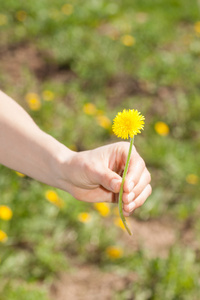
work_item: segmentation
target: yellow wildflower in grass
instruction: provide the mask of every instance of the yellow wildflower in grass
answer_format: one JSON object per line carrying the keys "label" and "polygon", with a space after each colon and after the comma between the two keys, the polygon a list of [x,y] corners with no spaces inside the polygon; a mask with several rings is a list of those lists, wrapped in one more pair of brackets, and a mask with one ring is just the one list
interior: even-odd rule
{"label": "yellow wildflower in grass", "polygon": [[68,4],[63,5],[61,9],[63,14],[64,14],[68,16],[72,14],[74,9],[73,6],[73,5],[66,3]]}
{"label": "yellow wildflower in grass", "polygon": [[128,47],[130,47],[134,45],[135,43],[135,38],[133,36],[129,35],[123,35],[121,38],[121,40],[122,44]]}
{"label": "yellow wildflower in grass", "polygon": [[199,180],[199,177],[197,175],[193,174],[188,174],[186,177],[187,184],[188,183],[194,185],[198,184]]}
{"label": "yellow wildflower in grass", "polygon": [[11,209],[7,206],[3,205],[1,205],[0,208],[0,219],[7,221],[8,221],[12,218],[13,214]]}
{"label": "yellow wildflower in grass", "polygon": [[8,237],[6,233],[4,231],[0,230],[0,242],[6,242],[6,241]]}
{"label": "yellow wildflower in grass", "polygon": [[195,23],[194,26],[194,30],[199,36],[200,34],[200,21],[199,21]]}
{"label": "yellow wildflower in grass", "polygon": [[40,110],[41,106],[41,102],[39,98],[38,94],[34,93],[27,93],[25,99],[26,97],[26,101],[28,105],[31,110],[36,111]]}
{"label": "yellow wildflower in grass", "polygon": [[145,118],[136,110],[128,110],[124,109],[123,112],[119,112],[115,118],[113,122],[113,127],[112,127],[114,134],[118,137],[125,139],[132,138],[139,133],[141,133],[141,131],[144,127],[144,122]]}
{"label": "yellow wildflower in grass", "polygon": [[2,14],[0,14],[0,26],[6,25],[8,23],[8,19],[6,15]]}
{"label": "yellow wildflower in grass", "polygon": [[25,175],[21,173],[16,171],[15,173],[20,177],[25,177]]}
{"label": "yellow wildflower in grass", "polygon": [[42,92],[42,96],[45,101],[52,101],[53,100],[55,96],[53,92],[49,90],[45,90]]}
{"label": "yellow wildflower in grass", "polygon": [[94,203],[94,206],[97,211],[98,211],[101,216],[106,217],[110,215],[110,208],[109,204],[105,203]]}
{"label": "yellow wildflower in grass", "polygon": [[111,129],[111,126],[112,124],[110,120],[107,116],[103,115],[98,115],[96,118],[98,124],[105,129]]}
{"label": "yellow wildflower in grass", "polygon": [[88,115],[95,115],[97,111],[96,106],[92,103],[86,103],[83,107],[83,112]]}
{"label": "yellow wildflower in grass", "polygon": [[81,213],[79,213],[78,216],[78,220],[83,223],[88,223],[91,219],[91,215],[89,213],[85,212]]}
{"label": "yellow wildflower in grass", "polygon": [[114,224],[118,227],[124,230],[126,230],[124,225],[123,222],[120,217],[116,217],[114,220]]}
{"label": "yellow wildflower in grass", "polygon": [[51,190],[47,190],[45,194],[45,196],[46,200],[47,200],[56,206],[60,208],[64,207],[65,204],[63,200],[59,197],[55,191]]}
{"label": "yellow wildflower in grass", "polygon": [[123,189],[124,183],[128,169],[130,159],[134,140],[134,136],[141,132],[141,131],[144,127],[144,122],[145,118],[141,114],[141,113],[136,110],[128,110],[124,109],[123,112],[119,112],[113,121],[113,132],[116,136],[124,139],[128,139],[130,136],[130,145],[126,163],[125,166],[122,179],[122,183],[120,188],[118,205],[119,209],[119,214],[124,225],[126,229],[130,236],[132,234],[127,223],[125,218],[123,214],[123,208],[122,201]]}
{"label": "yellow wildflower in grass", "polygon": [[122,248],[115,246],[110,246],[106,248],[106,252],[107,256],[111,259],[118,259],[122,257],[123,256],[123,252]]}
{"label": "yellow wildflower in grass", "polygon": [[160,135],[162,136],[166,136],[168,135],[170,130],[168,125],[166,123],[162,122],[156,122],[154,127],[156,132]]}
{"label": "yellow wildflower in grass", "polygon": [[21,10],[22,11],[17,11],[15,17],[16,15],[16,19],[21,22],[25,21],[25,20],[27,17],[27,13],[25,11]]}

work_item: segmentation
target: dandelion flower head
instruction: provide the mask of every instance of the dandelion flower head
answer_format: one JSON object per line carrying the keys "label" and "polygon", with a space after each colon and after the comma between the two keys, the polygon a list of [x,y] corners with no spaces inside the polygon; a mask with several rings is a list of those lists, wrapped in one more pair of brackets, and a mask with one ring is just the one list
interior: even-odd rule
{"label": "dandelion flower head", "polygon": [[113,125],[112,127],[114,134],[118,137],[125,139],[132,138],[143,130],[144,126],[144,120],[145,120],[144,116],[140,115],[142,114],[136,110],[132,109],[131,111],[130,109],[128,110],[124,109],[123,112],[119,112],[113,121]]}
{"label": "dandelion flower head", "polygon": [[123,252],[122,248],[121,248],[117,246],[110,246],[106,248],[106,252],[107,256],[111,259],[117,259],[122,257],[123,256]]}
{"label": "dandelion flower head", "polygon": [[0,205],[0,219],[7,221],[8,221],[12,218],[13,214],[12,210],[10,209],[11,208],[5,205]]}
{"label": "dandelion flower head", "polygon": [[169,127],[166,123],[162,122],[156,122],[154,127],[156,132],[160,135],[162,136],[166,136],[168,135],[170,131]]}
{"label": "dandelion flower head", "polygon": [[108,203],[94,203],[94,206],[97,211],[98,211],[101,216],[106,217],[110,215],[110,207]]}
{"label": "dandelion flower head", "polygon": [[83,223],[88,223],[91,219],[91,215],[90,214],[86,212],[81,212],[83,213],[79,213],[78,218],[79,221]]}

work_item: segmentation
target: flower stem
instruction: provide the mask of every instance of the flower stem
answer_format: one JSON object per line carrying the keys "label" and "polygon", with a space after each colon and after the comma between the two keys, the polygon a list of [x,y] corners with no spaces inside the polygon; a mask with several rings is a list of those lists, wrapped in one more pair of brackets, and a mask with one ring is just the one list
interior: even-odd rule
{"label": "flower stem", "polygon": [[126,229],[130,236],[132,233],[128,226],[128,225],[125,218],[123,214],[123,205],[122,201],[123,189],[124,183],[128,169],[129,164],[132,150],[133,145],[134,141],[134,137],[132,138],[130,138],[130,143],[129,150],[126,163],[125,166],[123,174],[122,181],[119,194],[119,199],[118,203],[119,213],[121,219]]}

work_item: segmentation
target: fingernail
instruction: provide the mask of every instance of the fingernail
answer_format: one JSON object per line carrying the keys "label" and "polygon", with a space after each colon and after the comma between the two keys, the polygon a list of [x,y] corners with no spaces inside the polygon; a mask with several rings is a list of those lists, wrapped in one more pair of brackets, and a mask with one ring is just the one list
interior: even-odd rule
{"label": "fingernail", "polygon": [[113,179],[111,182],[111,188],[114,193],[116,191],[119,184],[119,180],[117,179]]}
{"label": "fingernail", "polygon": [[131,191],[134,187],[134,182],[132,181],[130,181],[128,185],[129,191]]}

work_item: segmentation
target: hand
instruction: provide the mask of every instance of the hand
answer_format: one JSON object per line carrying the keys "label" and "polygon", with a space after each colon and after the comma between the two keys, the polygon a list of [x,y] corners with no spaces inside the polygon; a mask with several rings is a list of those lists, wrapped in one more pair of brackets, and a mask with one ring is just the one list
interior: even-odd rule
{"label": "hand", "polygon": [[[129,142],[119,142],[91,150],[75,153],[71,156],[70,161],[62,163],[62,168],[61,188],[72,194],[76,199],[88,202],[117,202],[122,179],[121,176],[123,173],[128,153],[129,147]],[[124,183],[123,204],[123,212],[125,216],[129,216],[134,210],[142,205],[150,195],[152,190],[150,184],[151,178],[150,174],[145,165],[144,161],[140,156],[134,146],[130,162],[128,172]]]}

